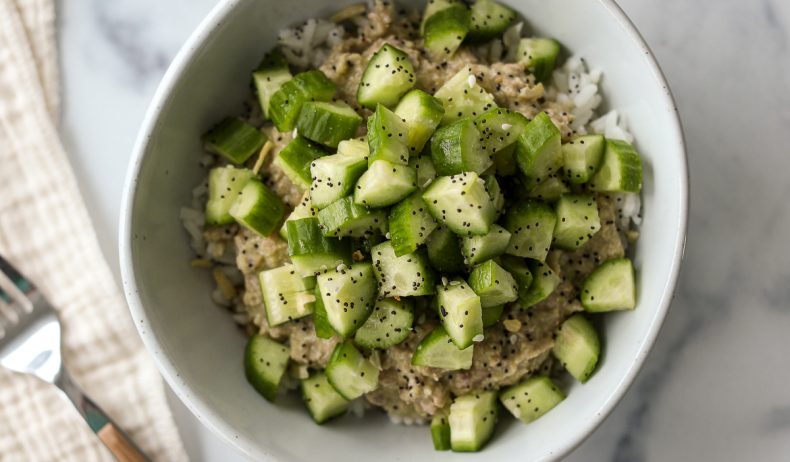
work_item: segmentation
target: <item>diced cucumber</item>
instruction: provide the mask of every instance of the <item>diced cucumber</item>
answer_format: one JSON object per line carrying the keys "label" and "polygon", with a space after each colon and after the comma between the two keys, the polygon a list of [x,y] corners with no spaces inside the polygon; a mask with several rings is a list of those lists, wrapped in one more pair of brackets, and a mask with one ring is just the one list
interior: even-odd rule
{"label": "diced cucumber", "polygon": [[555,208],[557,218],[554,233],[554,242],[557,247],[568,250],[574,250],[584,245],[601,227],[597,203],[594,196],[590,194],[566,194],[559,199]]}
{"label": "diced cucumber", "polygon": [[249,180],[231,206],[229,213],[241,225],[263,236],[268,236],[276,230],[285,213],[285,205],[280,197],[271,191],[258,180]]}
{"label": "diced cucumber", "polygon": [[431,214],[438,222],[443,224],[452,231],[460,235],[483,235],[489,232],[491,225],[495,219],[496,211],[485,187],[485,183],[473,172],[465,172],[458,175],[440,177],[433,181],[422,196]]}
{"label": "diced cucumber", "polygon": [[372,55],[361,77],[357,93],[357,100],[360,105],[373,109],[378,103],[388,107],[394,106],[404,94],[413,87],[416,79],[412,62],[405,52],[389,44],[385,44]]}
{"label": "diced cucumber", "polygon": [[449,284],[437,286],[437,293],[436,302],[438,306],[441,321],[452,341],[458,348],[465,349],[476,341],[481,341],[483,337],[482,310],[480,298],[464,280],[454,279]]}
{"label": "diced cucumber", "polygon": [[594,175],[598,168],[605,149],[605,138],[601,135],[583,135],[575,137],[570,141],[562,146],[563,160],[563,167],[565,171],[567,179],[574,184],[581,184],[585,183]]}
{"label": "diced cucumber", "polygon": [[550,79],[555,68],[560,49],[560,44],[556,40],[547,38],[521,38],[517,51],[518,61],[526,69],[535,76],[536,80],[540,82],[545,82]]}
{"label": "diced cucumber", "polygon": [[640,192],[642,184],[642,171],[641,158],[632,145],[624,141],[607,139],[602,161],[597,172],[590,181],[590,188],[594,191],[617,192]]}
{"label": "diced cucumber", "polygon": [[429,155],[422,155],[410,158],[409,165],[410,167],[414,168],[417,174],[417,184],[419,188],[424,189],[436,178],[437,174],[435,167],[431,158]]}
{"label": "diced cucumber", "polygon": [[370,152],[368,160],[369,165],[378,160],[386,160],[393,163],[407,165],[409,160],[408,135],[408,128],[405,122],[397,115],[383,105],[377,105],[374,114],[367,120],[368,132],[368,141]]}
{"label": "diced cucumber", "polygon": [[363,259],[370,255],[372,247],[381,243],[386,240],[384,235],[378,234],[374,234],[360,238],[352,238],[352,251],[357,251],[361,252]]}
{"label": "diced cucumber", "polygon": [[377,160],[372,163],[367,170],[358,180],[354,193],[354,200],[358,204],[374,208],[385,207],[397,203],[417,189],[416,171],[407,165],[402,165],[383,160]]}
{"label": "diced cucumber", "polygon": [[312,181],[311,172],[311,165],[313,161],[328,154],[317,145],[306,139],[301,136],[297,136],[282,149],[275,158],[273,162],[282,170],[295,186],[296,186],[302,191],[308,190]]}
{"label": "diced cucumber", "polygon": [[469,31],[470,23],[470,15],[468,7],[461,3],[451,6],[433,14],[425,21],[424,30],[424,46],[431,54],[438,58],[445,59],[451,58],[460,46]]}
{"label": "diced cucumber", "polygon": [[269,106],[272,95],[281,88],[281,86],[292,78],[287,62],[280,49],[275,49],[266,55],[256,71],[253,74],[253,80],[262,113],[265,119],[269,119]]}
{"label": "diced cucumber", "polygon": [[451,6],[461,4],[461,0],[428,0],[426,4],[425,10],[424,10],[420,27],[420,34],[423,35],[424,33],[424,27],[427,20],[436,13]]}
{"label": "diced cucumber", "polygon": [[352,138],[355,134],[363,119],[349,105],[341,101],[332,102],[308,101],[303,104],[297,120],[298,133],[308,139],[329,147],[337,147],[340,142]]}
{"label": "diced cucumber", "polygon": [[353,400],[376,389],[378,385],[379,370],[370,360],[366,358],[355,348],[350,341],[336,345],[325,371],[328,381],[341,396],[348,400]]}
{"label": "diced cucumber", "polygon": [[470,286],[480,298],[480,302],[484,312],[488,308],[515,301],[518,297],[518,285],[514,277],[493,260],[489,260],[484,263],[475,267],[469,275],[468,282]]}
{"label": "diced cucumber", "polygon": [[524,296],[520,296],[519,301],[523,310],[528,308],[544,300],[550,296],[561,282],[561,278],[545,263],[539,262],[533,260],[527,264],[533,277],[532,283]]}
{"label": "diced cucumber", "polygon": [[437,90],[434,96],[442,102],[445,111],[442,123],[446,124],[464,117],[475,117],[496,106],[493,95],[487,92],[477,82],[469,67],[465,67],[457,73]]}
{"label": "diced cucumber", "polygon": [[482,114],[478,115],[474,120],[476,126],[479,131],[482,140],[480,144],[483,152],[492,157],[498,152],[514,144],[518,138],[524,131],[529,122],[527,118],[520,113],[501,108],[492,108]]}
{"label": "diced cucumber", "polygon": [[481,151],[480,141],[481,135],[471,118],[463,118],[437,130],[431,139],[431,154],[432,160],[438,174],[445,176],[454,175],[467,172],[483,173],[493,162],[490,156]]}
{"label": "diced cucumber", "polygon": [[297,119],[304,103],[310,101],[330,101],[335,94],[337,88],[320,70],[312,70],[295,75],[291,80],[284,83],[271,97],[269,104],[269,115],[277,129],[281,132],[289,132],[295,127]]}
{"label": "diced cucumber", "polygon": [[389,217],[389,231],[395,255],[400,256],[416,251],[419,245],[423,244],[437,226],[436,222],[428,212],[420,191],[416,192],[392,208]]}
{"label": "diced cucumber", "polygon": [[430,295],[435,293],[433,272],[428,264],[426,254],[419,250],[415,252],[401,256],[396,256],[391,241],[385,241],[371,248],[371,255],[373,262],[373,269],[379,284],[379,293],[381,298]]}
{"label": "diced cucumber", "polygon": [[365,348],[375,348],[386,349],[405,340],[411,332],[414,317],[412,302],[404,300],[400,301],[390,299],[386,299],[377,301],[371,314],[363,325],[356,332],[354,338],[355,343]]}
{"label": "diced cucumber", "polygon": [[311,174],[313,182],[311,188],[311,199],[314,207],[321,209],[352,192],[357,181],[367,168],[368,145],[364,142],[359,140],[347,140],[340,143],[336,154],[322,157],[312,162],[311,167]]}
{"label": "diced cucumber", "polygon": [[464,255],[467,266],[472,266],[503,254],[508,247],[511,236],[511,233],[497,224],[492,224],[488,234],[476,236],[464,236],[460,238],[460,246],[462,255]]}
{"label": "diced cucumber", "polygon": [[248,381],[267,401],[275,401],[281,380],[286,371],[290,358],[289,350],[281,344],[262,335],[254,335],[248,340],[245,350],[244,358],[245,374]]}
{"label": "diced cucumber", "polygon": [[497,213],[497,217],[504,211],[505,203],[505,197],[497,180],[495,175],[490,174],[485,176],[484,175],[485,186],[494,207]]}
{"label": "diced cucumber", "polygon": [[518,287],[518,292],[519,300],[526,300],[526,298],[529,294],[529,290],[533,281],[533,276],[525,259],[509,255],[503,255],[500,259],[500,264],[514,279]]}
{"label": "diced cucumber", "polygon": [[564,393],[546,376],[539,375],[530,377],[519,384],[509,387],[501,392],[499,398],[501,402],[513,416],[525,423],[530,423],[548,412],[565,399]]}
{"label": "diced cucumber", "polygon": [[447,411],[438,413],[432,418],[431,425],[431,434],[435,450],[440,451],[446,451],[451,449],[450,428]]}
{"label": "diced cucumber", "polygon": [[238,168],[228,165],[213,168],[209,173],[208,199],[206,205],[206,223],[209,225],[220,225],[233,223],[234,219],[230,214],[230,209],[236,199],[240,194],[242,190],[251,179],[255,178],[255,174],[250,169]]}
{"label": "diced cucumber", "polygon": [[411,155],[419,154],[442,120],[444,113],[444,108],[440,100],[419,89],[412,89],[398,103],[394,110],[395,114],[403,120],[408,128],[407,143]]}
{"label": "diced cucumber", "polygon": [[371,263],[360,262],[347,267],[340,267],[317,276],[316,281],[327,317],[327,321],[338,334],[344,337],[348,337],[364,324],[373,309],[376,295],[376,281]]}
{"label": "diced cucumber", "polygon": [[562,164],[561,133],[550,118],[545,112],[540,112],[527,126],[524,131],[519,137],[516,144],[515,156],[519,167],[528,180],[527,186],[531,187],[536,185],[554,173],[558,171]]}
{"label": "diced cucumber", "polygon": [[516,16],[515,12],[509,8],[493,0],[478,0],[471,6],[470,29],[467,39],[473,42],[484,42],[501,36]]}
{"label": "diced cucumber", "polygon": [[341,264],[349,264],[351,260],[348,240],[341,240],[325,237],[321,230],[319,220],[314,217],[309,217],[287,222],[288,251],[297,273],[305,277],[318,274],[329,269],[333,269]]}
{"label": "diced cucumber", "polygon": [[268,324],[273,327],[312,314],[315,300],[313,290],[315,283],[315,279],[311,277],[303,278],[295,269],[293,265],[287,264],[277,268],[261,271],[258,275],[263,303],[265,308]]}
{"label": "diced cucumber", "polygon": [[576,314],[565,320],[558,329],[552,353],[569,373],[581,383],[585,383],[593,373],[597,364],[600,353],[600,341],[595,328],[582,314]]}
{"label": "diced cucumber", "polygon": [[312,206],[312,202],[308,191],[302,197],[301,201],[299,202],[291,213],[286,219],[280,229],[279,233],[282,238],[287,241],[287,222],[302,218],[306,218],[317,215],[318,209]]}
{"label": "diced cucumber", "polygon": [[564,194],[568,193],[571,191],[568,185],[556,175],[552,175],[542,181],[538,184],[528,193],[528,197],[552,202],[557,200]]}
{"label": "diced cucumber", "polygon": [[328,339],[333,338],[336,333],[329,323],[326,310],[320,293],[320,289],[316,286],[314,290],[315,299],[313,317],[314,327],[317,338]]}
{"label": "diced cucumber", "polygon": [[449,421],[451,429],[451,447],[454,452],[472,452],[480,450],[491,438],[498,416],[497,397],[496,392],[475,392],[465,395],[456,398],[450,408]]}
{"label": "diced cucumber", "polygon": [[259,152],[268,138],[260,130],[238,117],[228,117],[215,126],[202,137],[203,144],[206,151],[223,156],[230,161],[239,165],[243,164],[253,155]]}
{"label": "diced cucumber", "polygon": [[581,292],[581,303],[588,312],[605,312],[619,310],[630,310],[636,307],[636,291],[633,265],[630,259],[622,258],[608,260],[595,269],[587,278],[583,284]]}
{"label": "diced cucumber", "polygon": [[483,327],[489,327],[494,325],[499,322],[503,313],[505,305],[495,305],[497,306],[486,307],[482,309]]}
{"label": "diced cucumber", "polygon": [[545,260],[551,245],[556,221],[556,216],[553,209],[545,203],[530,200],[515,204],[508,209],[504,218],[504,226],[512,235],[506,253],[513,255],[535,259],[541,261]]}
{"label": "diced cucumber", "polygon": [[453,232],[444,227],[438,227],[429,237],[426,246],[429,260],[432,267],[442,273],[455,274],[465,271],[464,258],[461,253],[458,238]]}
{"label": "diced cucumber", "polygon": [[507,177],[515,175],[518,171],[518,166],[515,157],[515,153],[516,143],[500,150],[493,154],[493,160],[496,174],[502,177]]}
{"label": "diced cucumber", "polygon": [[425,337],[417,347],[411,359],[411,364],[419,366],[424,366],[450,370],[458,370],[469,369],[472,365],[474,345],[471,345],[463,349],[459,349],[454,343],[443,326],[437,326]]}
{"label": "diced cucumber", "polygon": [[343,414],[348,410],[349,402],[332,387],[327,378],[325,372],[316,372],[306,379],[302,380],[300,386],[304,402],[315,422],[321,424],[331,419],[339,416]]}
{"label": "diced cucumber", "polygon": [[317,216],[324,235],[334,237],[362,237],[378,233],[382,234],[386,232],[387,226],[387,213],[382,210],[371,210],[355,203],[352,196],[347,196],[336,201],[318,212]]}

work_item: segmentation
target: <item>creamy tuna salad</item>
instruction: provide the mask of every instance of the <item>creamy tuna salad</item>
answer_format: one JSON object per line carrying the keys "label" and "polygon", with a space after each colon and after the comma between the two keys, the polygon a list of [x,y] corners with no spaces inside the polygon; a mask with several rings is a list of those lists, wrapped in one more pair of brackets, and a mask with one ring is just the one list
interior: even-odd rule
{"label": "creamy tuna salad", "polygon": [[204,135],[206,180],[194,190],[193,206],[182,208],[181,218],[197,255],[191,266],[210,270],[217,284],[211,297],[227,310],[250,338],[243,359],[248,382],[269,402],[293,388],[300,388],[308,412],[319,425],[351,410],[380,409],[398,423],[429,423],[436,450],[477,451],[489,441],[498,420],[509,414],[528,424],[563,402],[570,381],[585,382],[594,374],[602,350],[597,326],[602,313],[636,308],[635,274],[628,249],[638,236],[642,167],[632,139],[613,111],[599,117],[601,73],[548,37],[530,37],[517,13],[494,0],[430,0],[422,12],[405,11],[388,0],[345,7],[329,20],[312,20],[280,33],[278,44],[252,73],[253,91],[245,112],[222,120]]}

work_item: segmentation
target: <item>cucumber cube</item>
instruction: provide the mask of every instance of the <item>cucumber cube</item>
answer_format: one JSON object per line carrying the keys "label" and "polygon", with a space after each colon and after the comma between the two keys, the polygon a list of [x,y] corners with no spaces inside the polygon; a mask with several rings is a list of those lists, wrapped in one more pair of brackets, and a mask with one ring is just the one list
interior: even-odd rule
{"label": "cucumber cube", "polygon": [[317,216],[324,235],[332,237],[362,237],[377,234],[383,234],[387,228],[387,213],[382,210],[371,210],[355,203],[353,197],[347,196],[336,201],[318,212]]}
{"label": "cucumber cube", "polygon": [[209,152],[220,155],[232,162],[240,165],[247,161],[252,155],[258,153],[268,138],[262,132],[250,124],[236,117],[228,117],[213,128],[202,137],[204,149]]}
{"label": "cucumber cube", "polygon": [[456,278],[447,285],[436,286],[437,294],[436,301],[439,308],[440,319],[452,341],[458,348],[465,349],[476,341],[482,341],[483,337],[482,309],[480,298],[466,282]]}
{"label": "cucumber cube", "polygon": [[583,246],[601,227],[597,203],[593,195],[589,194],[566,194],[561,197],[557,203],[555,209],[557,218],[554,233],[554,242],[557,247],[568,250],[574,250]]}
{"label": "cucumber cube", "polygon": [[371,248],[371,254],[375,276],[379,284],[379,293],[382,298],[430,295],[435,293],[433,272],[427,262],[427,257],[424,252],[419,251],[401,256],[396,256],[391,241],[386,241]]}
{"label": "cucumber cube", "polygon": [[518,384],[507,388],[500,393],[500,401],[511,413],[515,417],[525,423],[530,423],[548,412],[565,399],[564,393],[547,376],[533,376]]}
{"label": "cucumber cube", "polygon": [[500,320],[504,310],[505,305],[495,305],[497,306],[486,307],[482,309],[483,327],[489,327],[497,324]]}
{"label": "cucumber cube", "polygon": [[351,263],[349,241],[325,237],[321,229],[319,220],[313,216],[287,222],[288,251],[297,273],[305,277],[315,275],[336,267],[341,264],[347,264]]}
{"label": "cucumber cube", "polygon": [[581,184],[585,183],[594,175],[598,168],[605,149],[605,138],[601,135],[583,135],[575,137],[570,141],[562,146],[563,160],[563,166],[566,174],[566,178],[573,184]]}
{"label": "cucumber cube", "polygon": [[480,298],[480,302],[484,312],[489,308],[512,302],[518,299],[518,285],[514,277],[493,260],[490,260],[478,266],[470,273],[468,281],[470,286]]}
{"label": "cucumber cube", "polygon": [[442,102],[445,111],[442,123],[447,124],[464,117],[475,117],[496,106],[493,95],[487,92],[477,83],[470,67],[464,67],[436,91],[434,96]]}
{"label": "cucumber cube", "polygon": [[504,211],[505,203],[505,198],[498,181],[497,180],[495,175],[487,175],[482,178],[484,178],[485,186],[494,207],[497,213],[497,217]]}
{"label": "cucumber cube", "polygon": [[485,42],[501,36],[516,16],[515,12],[509,8],[493,0],[477,0],[471,5],[470,30],[466,40],[474,42]]}
{"label": "cucumber cube", "polygon": [[285,213],[285,205],[280,197],[271,191],[258,180],[249,180],[231,206],[229,213],[239,224],[262,236],[268,236],[276,230]]}
{"label": "cucumber cube", "polygon": [[470,452],[479,451],[491,439],[498,416],[497,397],[496,392],[490,392],[476,392],[461,396],[456,398],[450,408],[449,418],[452,450],[456,452]]}
{"label": "cucumber cube", "polygon": [[465,259],[465,263],[469,266],[473,266],[477,264],[503,254],[508,247],[511,237],[511,233],[497,224],[491,225],[489,233],[481,236],[465,236],[460,238],[461,246],[460,244],[461,251]]}
{"label": "cucumber cube", "polygon": [[336,93],[336,86],[319,70],[312,70],[295,75],[291,80],[284,83],[271,97],[269,105],[269,114],[277,129],[281,132],[290,132],[296,125],[297,119],[304,103],[310,101],[330,101]]}
{"label": "cucumber cube", "polygon": [[444,227],[439,227],[430,235],[426,245],[428,256],[431,266],[441,273],[456,274],[465,271],[464,258],[461,252],[457,236],[451,231]]}
{"label": "cucumber cube", "polygon": [[394,106],[405,92],[413,87],[416,80],[413,65],[408,55],[401,50],[389,44],[385,44],[372,55],[360,80],[357,95],[357,100],[360,105],[369,108],[375,108],[378,103],[388,107]]}
{"label": "cucumber cube", "polygon": [[400,256],[416,251],[419,245],[423,244],[437,226],[436,222],[428,212],[420,192],[416,192],[392,208],[389,217],[389,231],[395,255]]}
{"label": "cucumber cube", "polygon": [[425,24],[429,18],[438,12],[449,7],[456,5],[462,4],[461,0],[427,0],[425,8],[423,12],[422,19],[420,27],[420,34],[424,36],[424,30]]}
{"label": "cucumber cube", "polygon": [[600,166],[597,172],[590,181],[590,187],[593,191],[612,192],[640,192],[642,184],[642,171],[641,158],[632,145],[624,141],[616,140],[606,140],[606,146]]}
{"label": "cucumber cube", "polygon": [[209,173],[208,187],[209,191],[206,206],[206,225],[221,225],[233,223],[234,219],[229,213],[232,206],[244,187],[251,179],[255,178],[255,174],[250,169],[238,168],[228,165],[226,166],[213,168]]}
{"label": "cucumber cube", "polygon": [[417,176],[417,184],[420,189],[424,189],[436,178],[437,174],[436,169],[430,156],[431,155],[422,155],[415,157],[410,157],[409,166],[415,169]]}
{"label": "cucumber cube", "polygon": [[356,263],[348,267],[342,266],[317,276],[316,283],[319,290],[329,325],[340,335],[347,338],[363,325],[373,309],[376,295],[376,281],[371,263]]}
{"label": "cucumber cube", "polygon": [[318,146],[301,136],[297,136],[284,147],[277,155],[273,161],[286,175],[291,181],[296,186],[302,191],[306,191],[310,186],[312,179],[310,170],[313,161],[328,154]]}
{"label": "cucumber cube", "polygon": [[551,202],[558,200],[562,195],[571,192],[569,186],[555,174],[545,179],[538,184],[528,193],[528,197]]}
{"label": "cucumber cube", "polygon": [[308,139],[329,147],[337,147],[340,142],[352,138],[355,134],[363,119],[349,105],[342,101],[332,102],[309,101],[304,103],[297,119],[297,124],[298,133]]}
{"label": "cucumber cube", "polygon": [[431,16],[425,21],[424,30],[424,46],[431,54],[440,59],[448,59],[452,57],[463,41],[469,31],[469,10],[464,4],[456,4],[437,12]]}
{"label": "cucumber cube", "polygon": [[310,189],[312,202],[314,207],[321,209],[329,205],[352,192],[357,181],[367,168],[368,145],[360,140],[347,140],[340,143],[336,154],[322,157],[312,162],[311,167],[311,174],[313,182]]}
{"label": "cucumber cube", "polygon": [[518,295],[520,300],[525,300],[529,293],[529,290],[533,281],[533,276],[525,259],[509,255],[503,255],[500,259],[500,264],[514,279],[518,288]]}
{"label": "cucumber cube", "polygon": [[408,128],[406,124],[400,117],[384,106],[379,104],[372,116],[368,118],[368,141],[370,152],[368,160],[370,166],[377,160],[384,160],[398,164],[407,165],[409,160],[408,135]]}
{"label": "cucumber cube", "polygon": [[606,312],[618,310],[630,310],[636,307],[636,291],[633,264],[628,258],[607,260],[590,274],[583,284],[581,292],[581,302],[587,312]]}
{"label": "cucumber cube", "polygon": [[444,327],[438,325],[425,337],[417,347],[412,357],[411,364],[419,366],[433,367],[448,370],[459,370],[468,369],[472,366],[474,346],[472,345],[464,349],[459,349],[453,342]]}
{"label": "cucumber cube", "polygon": [[317,216],[318,209],[312,206],[312,202],[308,191],[302,197],[301,201],[299,202],[291,213],[286,219],[280,229],[279,233],[282,238],[287,241],[287,225],[289,221],[293,221],[301,218],[305,218]]}
{"label": "cucumber cube", "polygon": [[333,328],[329,323],[326,310],[321,296],[320,289],[316,286],[314,290],[315,299],[313,317],[314,327],[317,338],[330,339],[334,337],[336,333]]}
{"label": "cucumber cube", "polygon": [[482,140],[480,144],[484,153],[491,156],[502,150],[507,148],[515,143],[518,138],[524,131],[529,122],[527,118],[520,113],[501,108],[493,108],[474,118],[474,122],[479,132]]}
{"label": "cucumber cube", "polygon": [[375,160],[368,169],[358,180],[354,193],[354,199],[357,204],[373,208],[385,207],[397,203],[417,189],[416,171],[407,165],[402,165],[383,160]]}
{"label": "cucumber cube", "polygon": [[522,38],[519,43],[517,54],[519,63],[535,76],[537,81],[544,82],[550,79],[555,68],[560,49],[560,44],[556,40],[547,38]]}
{"label": "cucumber cube", "polygon": [[527,187],[533,187],[560,169],[562,164],[561,134],[551,119],[545,112],[541,112],[526,126],[525,130],[519,137],[516,144],[515,156],[520,169],[527,179]]}
{"label": "cucumber cube", "polygon": [[446,412],[436,414],[432,419],[431,424],[431,434],[435,450],[440,451],[446,451],[451,449],[451,442],[449,420]]}
{"label": "cucumber cube", "polygon": [[286,371],[290,357],[289,350],[281,344],[261,335],[254,335],[249,339],[245,348],[244,359],[245,374],[248,381],[265,399],[271,402],[275,400],[281,380]]}
{"label": "cucumber cube", "polygon": [[308,315],[312,313],[315,299],[313,292],[315,281],[313,277],[304,278],[296,272],[293,265],[287,264],[280,267],[263,271],[258,274],[262,297],[269,326],[277,326]]}
{"label": "cucumber cube", "polygon": [[354,338],[355,343],[365,348],[375,348],[386,349],[402,342],[410,335],[414,318],[413,305],[410,301],[399,301],[391,299],[386,299],[377,301],[371,314],[362,326],[356,332]]}
{"label": "cucumber cube", "polygon": [[339,416],[343,414],[348,410],[349,402],[332,387],[327,378],[325,372],[316,372],[306,379],[302,380],[300,386],[304,402],[314,420],[317,424],[321,424],[331,419]]}
{"label": "cucumber cube", "polygon": [[496,211],[485,187],[485,183],[473,172],[465,172],[458,175],[440,177],[433,181],[423,194],[423,198],[431,214],[439,223],[443,224],[456,234],[468,236],[475,235],[483,235],[488,233],[496,215]]}
{"label": "cucumber cube", "polygon": [[576,314],[565,320],[559,328],[556,334],[555,344],[552,349],[552,353],[569,373],[581,383],[585,383],[593,373],[597,364],[600,353],[600,341],[595,328],[582,314]]}
{"label": "cucumber cube", "polygon": [[519,302],[521,305],[522,309],[526,309],[547,299],[554,291],[560,283],[561,279],[547,264],[535,261],[530,261],[528,265],[533,278],[532,284],[524,295],[519,297]]}
{"label": "cucumber cube", "polygon": [[292,78],[287,62],[282,52],[278,49],[274,49],[265,56],[258,68],[253,74],[253,81],[258,98],[262,113],[265,119],[269,119],[269,107],[272,95],[281,88],[281,86]]}
{"label": "cucumber cube", "polygon": [[395,114],[403,120],[408,128],[407,145],[412,156],[419,154],[442,120],[444,113],[444,108],[440,100],[419,89],[415,89],[408,92],[398,103],[394,110]]}
{"label": "cucumber cube", "polygon": [[552,242],[557,217],[551,207],[544,203],[532,200],[518,203],[508,209],[504,218],[504,226],[512,235],[506,253],[513,255],[530,258],[541,261],[545,260]]}
{"label": "cucumber cube", "polygon": [[488,169],[492,164],[491,156],[481,151],[480,139],[481,135],[471,118],[462,118],[436,131],[431,140],[431,158],[438,174],[445,176],[454,175],[466,172],[474,172],[479,174]]}
{"label": "cucumber cube", "polygon": [[366,358],[355,348],[351,342],[339,343],[332,354],[325,371],[328,381],[342,397],[348,400],[353,400],[376,389],[378,385],[379,370],[370,360]]}

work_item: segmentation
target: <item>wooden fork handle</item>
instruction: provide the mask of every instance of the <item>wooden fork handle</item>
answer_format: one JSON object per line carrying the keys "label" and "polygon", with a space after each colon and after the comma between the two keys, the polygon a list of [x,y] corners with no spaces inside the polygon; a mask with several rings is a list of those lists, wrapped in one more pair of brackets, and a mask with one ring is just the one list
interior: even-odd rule
{"label": "wooden fork handle", "polygon": [[96,432],[100,439],[113,454],[119,462],[145,462],[148,460],[140,451],[112,422],[109,422]]}

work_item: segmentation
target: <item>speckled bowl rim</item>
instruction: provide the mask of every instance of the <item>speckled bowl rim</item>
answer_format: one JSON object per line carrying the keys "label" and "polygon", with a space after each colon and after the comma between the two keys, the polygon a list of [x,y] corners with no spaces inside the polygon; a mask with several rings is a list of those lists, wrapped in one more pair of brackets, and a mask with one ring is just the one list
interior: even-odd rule
{"label": "speckled bowl rim", "polygon": [[[152,330],[141,328],[149,321],[138,292],[132,256],[132,206],[141,166],[153,130],[164,106],[185,69],[203,47],[213,32],[237,5],[240,0],[222,0],[212,10],[189,37],[168,68],[150,103],[135,143],[125,181],[121,208],[119,234],[119,253],[123,287],[132,317],[145,346],[152,355],[162,375],[179,398],[198,419],[225,442],[248,457],[258,460],[272,460],[272,455],[261,452],[257,447],[244,445],[236,436],[236,431],[202,399],[194,394],[187,384],[178,379],[175,365],[163,350]],[[671,270],[655,315],[640,349],[623,379],[603,401],[596,418],[586,423],[582,430],[570,436],[561,444],[558,452],[553,455],[559,460],[583,443],[613,410],[635,379],[650,352],[663,325],[675,290],[686,243],[689,196],[688,187],[689,179],[685,140],[676,103],[662,70],[645,40],[625,13],[613,0],[597,0],[615,19],[627,36],[644,50],[647,61],[673,113],[672,118],[678,134],[678,152],[682,156],[679,191],[680,209],[679,225],[675,235]]]}

